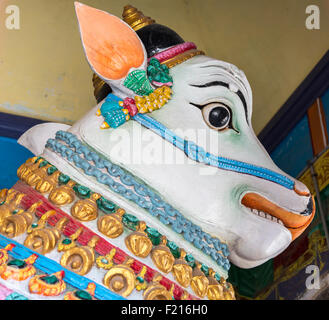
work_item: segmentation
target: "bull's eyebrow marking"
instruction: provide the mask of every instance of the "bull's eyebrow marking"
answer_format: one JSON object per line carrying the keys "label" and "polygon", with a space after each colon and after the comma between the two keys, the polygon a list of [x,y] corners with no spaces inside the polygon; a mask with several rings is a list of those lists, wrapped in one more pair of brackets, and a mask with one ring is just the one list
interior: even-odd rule
{"label": "bull's eyebrow marking", "polygon": [[[190,86],[200,88],[206,88],[214,86],[223,86],[227,88],[229,88],[229,84],[221,81],[213,81],[205,84],[199,85],[190,84]],[[246,120],[249,126],[248,115],[247,104],[244,96],[240,89],[236,93],[240,99],[244,107],[245,114]]]}

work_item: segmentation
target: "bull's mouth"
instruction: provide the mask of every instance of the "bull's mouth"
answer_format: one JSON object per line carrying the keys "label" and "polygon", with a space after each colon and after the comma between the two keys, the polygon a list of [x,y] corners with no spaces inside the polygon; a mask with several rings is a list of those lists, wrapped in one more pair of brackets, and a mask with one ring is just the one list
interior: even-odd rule
{"label": "bull's mouth", "polygon": [[272,202],[258,194],[254,193],[247,193],[242,197],[241,203],[250,210],[250,212],[278,224],[282,225],[290,231],[292,236],[292,240],[296,239],[309,225],[312,221],[315,214],[315,207],[314,196],[310,197],[309,203],[306,210],[300,214],[291,212],[278,206],[278,205]]}

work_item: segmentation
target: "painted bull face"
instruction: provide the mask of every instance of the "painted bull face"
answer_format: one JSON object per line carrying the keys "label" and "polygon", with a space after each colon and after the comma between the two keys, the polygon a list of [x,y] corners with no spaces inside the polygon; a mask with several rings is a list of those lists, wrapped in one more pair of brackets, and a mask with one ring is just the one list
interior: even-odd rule
{"label": "painted bull face", "polygon": [[[251,125],[252,105],[252,94],[249,83],[243,72],[233,65],[204,56],[197,56],[171,68],[170,74],[173,79],[173,92],[171,100],[161,109],[152,112],[152,118],[187,141],[192,141],[201,149],[216,157],[233,160],[235,165],[247,164],[246,171],[236,170],[221,166],[208,166],[203,163],[194,162],[184,165],[160,161],[156,163],[134,163],[131,157],[124,158],[127,150],[137,143],[132,141],[136,130],[147,131],[152,137],[152,143],[156,151],[165,143],[162,137],[133,122],[124,124],[121,129],[127,131],[128,135],[121,135],[118,129],[100,130],[96,118],[89,118],[79,129],[84,140],[93,145],[107,157],[118,163],[123,163],[126,169],[140,178],[166,198],[168,202],[207,232],[227,241],[231,253],[230,258],[232,262],[241,267],[248,268],[256,266],[279,254],[297,237],[302,233],[312,220],[315,210],[314,201],[306,187],[283,172],[275,165],[256,137]],[[100,12],[77,3],[77,14],[79,19],[82,39],[88,60],[94,70],[113,87],[114,93],[123,99],[127,94],[133,96],[118,79],[126,75],[129,69],[145,67],[146,61],[145,48],[129,28],[120,21],[113,20],[113,16],[100,14]],[[112,27],[112,32],[108,30],[105,36],[113,41],[110,47],[102,32],[91,26],[93,17]],[[109,56],[105,59],[109,47],[113,51],[117,44],[121,51],[111,55],[123,65],[114,64]],[[266,178],[268,174],[278,174],[283,179],[289,181],[288,185]],[[111,144],[108,140],[120,135],[120,154],[117,150],[118,144]],[[142,154],[146,152],[147,143],[141,139]],[[177,151],[175,145],[166,145],[166,150]],[[200,139],[197,132],[202,132],[204,139]],[[125,44],[120,48],[119,43],[124,39]],[[125,55],[125,50],[130,50],[129,54]]]}
{"label": "painted bull face", "polygon": [[[186,217],[209,234],[226,241],[230,250],[230,260],[241,268],[252,268],[281,253],[311,222],[315,211],[314,200],[305,186],[280,170],[273,162],[257,138],[251,126],[252,106],[252,92],[244,73],[231,64],[200,55],[187,60],[169,69],[173,82],[171,99],[160,109],[148,116],[151,122],[171,131],[171,141],[135,119],[126,122],[118,128],[100,129],[103,119],[95,114],[100,104],[70,129],[95,150],[111,161],[120,165],[158,192],[169,203]],[[87,58],[93,70],[112,87],[113,93],[121,99],[128,97],[133,98],[136,94],[123,85],[126,76],[133,70],[145,70],[147,65],[147,54],[142,42],[131,28],[119,19],[96,9],[77,3],[76,10],[80,25],[81,36]],[[177,141],[194,143],[194,158],[189,150],[177,147]],[[168,161],[168,154],[174,154],[185,161]],[[136,162],[136,154],[141,155]]]}

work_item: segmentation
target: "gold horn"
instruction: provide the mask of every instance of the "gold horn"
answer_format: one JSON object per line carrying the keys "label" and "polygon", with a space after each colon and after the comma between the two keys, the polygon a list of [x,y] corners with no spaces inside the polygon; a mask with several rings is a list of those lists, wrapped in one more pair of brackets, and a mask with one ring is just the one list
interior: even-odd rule
{"label": "gold horn", "polygon": [[140,11],[139,11],[134,7],[130,5],[126,5],[123,10],[123,15],[122,13],[123,21],[125,22],[135,31],[136,31],[148,25],[152,24],[156,23],[154,22],[156,21],[149,17],[144,16],[144,14]]}

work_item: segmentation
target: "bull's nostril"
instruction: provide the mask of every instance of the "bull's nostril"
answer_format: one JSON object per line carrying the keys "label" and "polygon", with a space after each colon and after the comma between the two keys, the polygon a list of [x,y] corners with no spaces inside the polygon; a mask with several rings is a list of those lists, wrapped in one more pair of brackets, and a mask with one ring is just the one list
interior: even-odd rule
{"label": "bull's nostril", "polygon": [[297,180],[294,185],[294,190],[298,195],[303,196],[310,196],[310,193],[307,187],[301,182]]}
{"label": "bull's nostril", "polygon": [[309,201],[307,205],[307,208],[300,214],[306,216],[313,214],[311,213],[313,213],[314,205],[313,201],[313,197],[311,197],[310,196]]}

